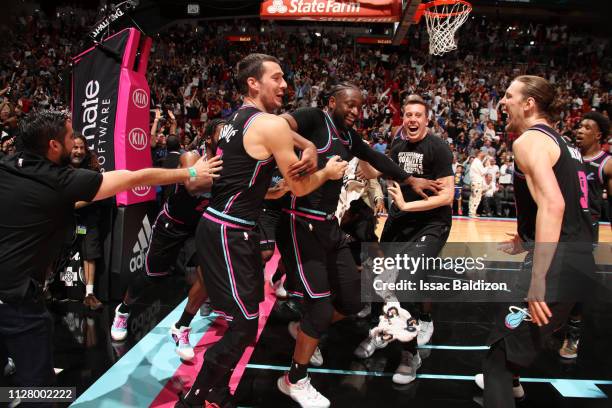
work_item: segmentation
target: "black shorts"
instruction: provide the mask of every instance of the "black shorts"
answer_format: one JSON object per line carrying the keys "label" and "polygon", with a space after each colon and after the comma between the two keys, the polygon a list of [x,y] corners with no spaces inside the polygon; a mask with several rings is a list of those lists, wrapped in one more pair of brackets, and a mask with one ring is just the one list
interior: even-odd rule
{"label": "black shorts", "polygon": [[[450,233],[450,225],[444,224],[427,224],[399,222],[390,218],[388,218],[383,229],[380,242],[383,243],[397,243],[398,247],[394,245],[393,249],[402,253],[406,253],[413,257],[437,257],[445,245]],[[402,248],[401,243],[406,243],[406,248]],[[394,254],[389,254],[385,253],[385,256],[394,256]]]}
{"label": "black shorts", "polygon": [[[292,274],[294,280],[304,288],[304,295],[313,298],[321,298],[329,296],[333,293],[336,303],[341,305],[344,297],[353,296],[360,293],[360,275],[346,240],[346,236],[339,227],[337,220],[331,220],[308,218],[293,213],[283,212],[278,240],[279,248],[283,248],[281,252],[288,276]],[[293,290],[296,285],[290,281],[288,285]]]}
{"label": "black shorts", "polygon": [[[522,321],[517,326],[517,321],[512,322],[511,312],[516,312],[518,308],[528,310],[528,304],[520,302],[496,304],[497,309],[494,315],[493,328],[486,343],[491,346],[499,341],[504,341],[506,349],[507,360],[520,366],[526,367],[531,364],[545,345],[548,338],[557,330],[564,326],[576,301],[583,300],[594,290],[591,284],[594,278],[588,275],[595,272],[595,265],[592,253],[583,251],[579,253],[556,254],[546,279],[546,299],[556,296],[554,300],[546,302],[552,314],[548,324],[540,327],[527,321]],[[522,282],[522,291],[527,293],[533,260],[533,256],[530,252],[526,257],[520,275],[526,277]]]}
{"label": "black shorts", "polygon": [[148,276],[165,276],[169,274],[172,266],[176,263],[179,253],[188,239],[194,235],[195,230],[194,226],[182,224],[178,221],[173,219],[162,211],[158,216],[153,226],[151,240],[147,251],[145,265],[145,270]]}
{"label": "black shorts", "polygon": [[99,230],[97,226],[87,226],[86,233],[83,235],[81,235],[81,258],[86,261],[93,261],[98,259],[102,257],[102,248],[99,237]]}
{"label": "black shorts", "polygon": [[281,217],[281,210],[277,209],[263,207],[261,215],[258,224],[261,237],[260,240],[261,251],[274,250],[276,242],[276,230]]}
{"label": "black shorts", "polygon": [[196,230],[196,244],[198,259],[203,271],[204,282],[208,291],[213,309],[230,321],[236,316],[241,315],[248,320],[259,318],[259,304],[264,298],[264,280],[262,268],[261,252],[259,243],[260,235],[256,230],[251,230],[236,228],[204,218],[202,218]]}

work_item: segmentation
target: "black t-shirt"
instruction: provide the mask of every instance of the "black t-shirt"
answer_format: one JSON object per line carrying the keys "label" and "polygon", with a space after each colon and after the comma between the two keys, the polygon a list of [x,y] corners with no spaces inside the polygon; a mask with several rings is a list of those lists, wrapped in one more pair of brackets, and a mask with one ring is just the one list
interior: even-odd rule
{"label": "black t-shirt", "polygon": [[99,172],[57,165],[39,156],[27,153],[19,153],[0,161],[0,214],[4,217],[0,221],[0,301],[19,301],[26,294],[31,278],[43,284],[47,268],[56,260],[67,237],[74,232],[74,205],[76,201],[92,201],[102,182],[102,176]]}
{"label": "black t-shirt", "polygon": [[[412,143],[402,138],[396,138],[390,150],[390,158],[407,172],[417,177],[433,180],[449,176],[453,176],[452,165],[453,156],[447,144],[441,139],[432,135],[428,135],[418,143]],[[412,212],[402,212],[393,204],[389,212],[389,217],[402,222],[436,224],[450,225],[452,218],[452,210],[450,206],[443,206],[428,211]],[[402,185],[401,188],[405,202],[420,201],[422,197],[417,194],[408,185]]]}

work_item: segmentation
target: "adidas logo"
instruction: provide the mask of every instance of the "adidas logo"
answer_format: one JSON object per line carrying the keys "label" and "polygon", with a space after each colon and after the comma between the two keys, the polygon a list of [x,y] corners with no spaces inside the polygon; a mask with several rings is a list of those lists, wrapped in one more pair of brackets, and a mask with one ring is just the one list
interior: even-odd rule
{"label": "adidas logo", "polygon": [[143,268],[145,260],[146,253],[152,233],[152,231],[149,220],[147,215],[145,215],[142,221],[142,226],[138,233],[138,237],[137,241],[133,247],[133,256],[130,260],[129,265],[130,272],[133,273],[138,270]]}

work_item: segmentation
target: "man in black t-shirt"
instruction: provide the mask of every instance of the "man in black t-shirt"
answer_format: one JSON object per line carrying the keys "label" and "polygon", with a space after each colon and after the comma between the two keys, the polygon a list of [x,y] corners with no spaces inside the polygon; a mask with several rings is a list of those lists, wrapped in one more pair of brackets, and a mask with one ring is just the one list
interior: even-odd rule
{"label": "man in black t-shirt", "polygon": [[[381,242],[407,244],[402,252],[410,254],[412,258],[422,257],[436,257],[444,246],[450,231],[452,219],[452,205],[454,193],[454,178],[452,168],[452,153],[444,141],[427,133],[428,114],[429,108],[423,99],[416,95],[410,95],[404,107],[403,123],[390,150],[390,158],[407,172],[419,177],[440,182],[442,189],[437,195],[424,199],[409,186],[400,186],[393,181],[389,187],[389,193],[395,202],[390,208],[389,215],[381,236]],[[418,319],[418,335],[408,342],[404,343],[400,364],[392,378],[393,382],[399,384],[406,384],[416,379],[416,369],[422,364],[417,351],[417,345],[423,345],[429,342],[433,333],[433,323],[431,319],[431,303],[422,303]],[[385,347],[388,343],[377,336],[371,336],[360,344],[355,353],[358,357],[365,358],[370,357],[376,349]],[[385,307],[385,311],[392,306],[390,301]],[[416,310],[410,310],[415,318]]]}
{"label": "man in black t-shirt", "polygon": [[32,113],[21,122],[18,137],[20,152],[0,162],[0,191],[11,192],[0,196],[0,213],[7,215],[0,221],[0,339],[18,368],[12,379],[17,386],[47,386],[53,383],[52,333],[53,321],[41,298],[42,286],[53,263],[59,256],[64,238],[74,230],[74,209],[76,201],[97,201],[140,185],[167,184],[205,176],[217,171],[220,161],[199,162],[189,169],[164,170],[160,169],[144,169],[136,171],[120,170],[101,173],[68,167],[74,142],[71,121],[64,113],[52,111]]}

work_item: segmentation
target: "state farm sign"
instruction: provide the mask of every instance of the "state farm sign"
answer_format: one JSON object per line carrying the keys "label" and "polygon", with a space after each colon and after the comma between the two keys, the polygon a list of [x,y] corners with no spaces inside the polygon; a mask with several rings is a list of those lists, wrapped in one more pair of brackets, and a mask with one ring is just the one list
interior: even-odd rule
{"label": "state farm sign", "polygon": [[260,18],[265,19],[305,20],[328,21],[348,21],[371,22],[399,22],[401,15],[401,0],[371,0],[367,1],[333,0],[267,0],[261,3]]}

